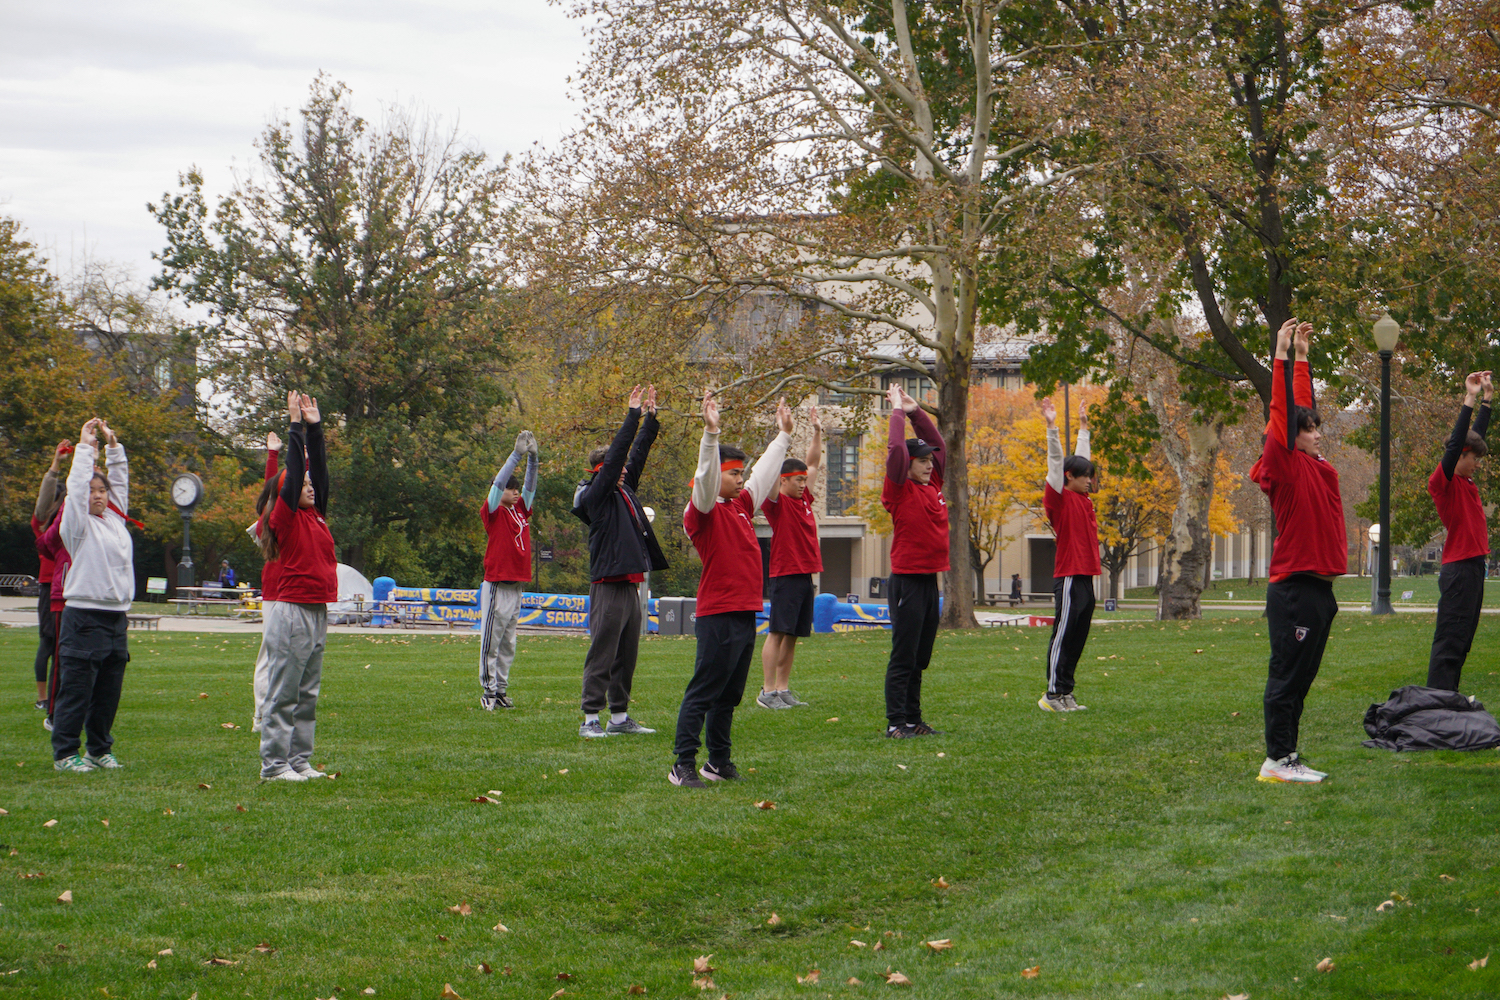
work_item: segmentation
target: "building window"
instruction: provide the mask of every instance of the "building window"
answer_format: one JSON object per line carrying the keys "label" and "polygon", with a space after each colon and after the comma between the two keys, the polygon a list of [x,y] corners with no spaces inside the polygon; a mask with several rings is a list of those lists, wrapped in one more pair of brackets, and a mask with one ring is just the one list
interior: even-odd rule
{"label": "building window", "polygon": [[818,389],[819,405],[856,405],[861,394],[850,392],[841,392],[835,389],[824,386]]}
{"label": "building window", "polygon": [[[882,376],[881,388],[887,391],[892,384],[900,384],[909,396],[919,402],[936,402],[935,398],[928,398],[933,391],[933,381],[927,377],[895,375]],[[882,392],[881,401],[881,408],[887,412],[890,408],[890,401]]]}
{"label": "building window", "polygon": [[833,435],[826,441],[827,490],[826,505],[827,514],[831,516],[843,516],[852,512],[857,503],[859,453],[861,440],[860,435]]}
{"label": "building window", "polygon": [[164,391],[171,387],[171,380],[172,370],[170,360],[164,359],[157,362],[155,369],[155,380],[159,390]]}

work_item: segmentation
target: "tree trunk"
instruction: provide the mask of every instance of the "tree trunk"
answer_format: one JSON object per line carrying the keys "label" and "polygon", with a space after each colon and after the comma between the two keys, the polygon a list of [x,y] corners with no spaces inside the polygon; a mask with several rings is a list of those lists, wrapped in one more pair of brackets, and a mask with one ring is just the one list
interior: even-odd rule
{"label": "tree trunk", "polygon": [[943,493],[948,507],[950,530],[949,543],[950,569],[945,578],[941,628],[977,628],[978,624],[974,614],[974,573],[971,558],[952,558],[952,553],[967,553],[970,545],[970,521],[966,445],[966,433],[970,383],[970,358],[966,352],[955,351],[953,363],[948,363],[939,355],[936,368],[939,402],[938,424],[947,448]]}
{"label": "tree trunk", "polygon": [[1163,575],[1159,592],[1159,620],[1201,619],[1201,597],[1207,573],[1211,572],[1213,539],[1209,527],[1209,511],[1213,496],[1215,464],[1221,444],[1223,425],[1219,423],[1204,425],[1190,423],[1185,429],[1186,444],[1171,439],[1176,435],[1163,436],[1163,449],[1181,484],[1181,492],[1172,518],[1172,528],[1165,545]]}
{"label": "tree trunk", "polygon": [[340,561],[361,573],[365,574],[365,547],[363,542],[349,543],[339,546]]}

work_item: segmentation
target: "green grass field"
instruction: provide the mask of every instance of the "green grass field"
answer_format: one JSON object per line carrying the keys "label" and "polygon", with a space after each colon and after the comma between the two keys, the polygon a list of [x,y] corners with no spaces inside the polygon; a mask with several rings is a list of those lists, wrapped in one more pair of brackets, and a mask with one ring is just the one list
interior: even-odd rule
{"label": "green grass field", "polygon": [[[1404,603],[1432,608],[1439,599],[1438,578],[1435,574],[1418,577],[1393,577],[1391,581],[1391,601],[1398,609]],[[1216,601],[1225,601],[1263,603],[1265,599],[1266,581],[1261,579],[1249,584],[1243,579],[1217,581],[1203,592],[1201,599],[1210,606]],[[1335,595],[1342,606],[1352,613],[1356,610],[1368,611],[1372,587],[1371,579],[1367,577],[1343,577],[1334,582]],[[1500,607],[1500,576],[1487,581],[1484,603],[1485,607]],[[1126,599],[1156,602],[1156,594],[1152,587],[1126,589]],[[1413,595],[1409,601],[1403,601],[1402,594],[1409,591]]]}
{"label": "green grass field", "polygon": [[[439,998],[446,982],[463,998],[624,998],[637,985],[650,997],[1226,997],[1494,997],[1500,994],[1500,753],[1397,755],[1361,748],[1364,708],[1424,674],[1431,616],[1376,620],[1350,611],[1340,617],[1303,723],[1303,752],[1333,777],[1322,787],[1258,784],[1265,627],[1250,616],[1179,625],[1099,624],[1081,666],[1078,694],[1090,711],[1065,717],[1038,711],[1044,629],[941,635],[923,699],[944,737],[892,742],[881,738],[885,634],[823,635],[803,643],[794,685],[813,707],[774,713],[744,705],[734,730],[743,783],[694,791],[667,785],[672,723],[694,650],[690,640],[652,639],[644,648],[633,713],[659,735],[585,742],[576,737],[582,639],[523,639],[511,687],[519,708],[489,715],[477,710],[474,639],[385,633],[330,638],[315,759],[340,778],[301,785],[260,783],[248,694],[257,636],[137,633],[115,737],[125,771],[58,775],[29,692],[34,631],[0,631],[11,696],[0,710],[0,997],[135,998]],[[1483,621],[1465,687],[1484,701],[1500,700],[1495,619]],[[713,989],[694,986],[693,958],[711,954]],[[911,979],[909,988],[885,984],[887,967]],[[499,806],[469,801],[491,789],[503,792]]]}

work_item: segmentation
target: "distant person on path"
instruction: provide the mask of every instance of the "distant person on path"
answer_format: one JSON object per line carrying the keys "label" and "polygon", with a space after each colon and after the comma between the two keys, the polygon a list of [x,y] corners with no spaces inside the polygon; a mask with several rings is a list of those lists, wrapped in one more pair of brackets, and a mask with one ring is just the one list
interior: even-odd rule
{"label": "distant person on path", "polygon": [[[59,646],[60,667],[53,713],[52,744],[55,770],[78,773],[122,767],[113,752],[113,729],[128,661],[127,614],[134,596],[133,542],[128,529],[129,470],[125,450],[105,421],[95,417],[83,425],[67,481],[67,492],[75,501],[64,505],[58,533],[72,561],[63,587],[66,605],[62,615]],[[106,436],[106,472],[95,469],[99,434]],[[80,756],[80,732],[86,736],[87,753]]]}
{"label": "distant person on path", "polygon": [[[251,732],[261,732],[263,708],[269,684],[269,663],[265,638],[264,624],[277,601],[280,561],[269,557],[264,563],[261,580],[262,641],[259,647],[254,670],[253,687],[254,711]],[[260,530],[264,516],[280,489],[281,481],[278,475],[278,454],[282,442],[274,432],[268,432],[266,440],[267,458],[264,475],[264,483],[256,502],[256,520],[246,531],[264,554],[265,548],[260,543]]]}
{"label": "distant person on path", "polygon": [[779,433],[762,454],[747,479],[744,468],[748,456],[738,448],[719,444],[720,427],[718,406],[710,389],[703,398],[704,429],[690,501],[683,514],[683,525],[703,563],[696,600],[696,662],[680,706],[674,742],[675,762],[667,777],[676,786],[704,787],[695,763],[699,748],[706,742],[708,756],[701,777],[715,782],[740,778],[732,758],[731,733],[734,711],[741,701],[755,649],[756,617],[762,609],[762,555],[751,518],[776,486],[793,427],[791,412],[781,400],[775,413]]}
{"label": "distant person on path", "polygon": [[[1428,489],[1447,533],[1439,579],[1440,593],[1426,687],[1459,691],[1462,670],[1475,635],[1483,603],[1487,560],[1490,550],[1483,502],[1473,479],[1479,460],[1487,454],[1486,436],[1494,390],[1491,371],[1470,373],[1465,380],[1466,397],[1440,463],[1429,478]],[[1476,415],[1473,408],[1481,391],[1484,397]]]}
{"label": "distant person on path", "polygon": [[1060,440],[1054,403],[1047,399],[1041,407],[1047,426],[1048,468],[1042,505],[1056,537],[1054,572],[1054,623],[1047,654],[1047,690],[1037,703],[1044,711],[1065,712],[1086,710],[1074,697],[1076,667],[1087,641],[1096,604],[1092,579],[1102,571],[1095,508],[1090,494],[1095,474],[1091,453],[1086,409],[1081,410],[1075,453],[1064,458],[1064,444]]}
{"label": "distant person on path", "polygon": [[[885,678],[886,737],[905,738],[941,734],[923,720],[921,701],[922,676],[930,663],[940,616],[940,574],[949,570],[949,516],[942,490],[946,460],[946,444],[929,416],[897,381],[891,384],[888,394],[891,410],[888,427],[887,458],[880,502],[892,518],[889,595],[892,645]],[[917,437],[905,437],[908,419]]]}
{"label": "distant person on path", "polygon": [[788,457],[782,464],[778,489],[773,490],[760,506],[772,529],[770,560],[770,613],[768,633],[762,648],[763,687],[755,702],[762,708],[780,709],[807,705],[788,688],[798,637],[808,637],[812,630],[815,591],[812,574],[823,571],[811,483],[816,482],[822,463],[822,429],[816,405],[811,410],[812,436],[805,461]]}
{"label": "distant person on path", "polygon": [[54,573],[54,560],[41,550],[40,540],[60,508],[64,492],[58,477],[63,456],[73,451],[71,443],[64,439],[56,448],[50,465],[42,480],[30,524],[33,535],[38,544],[39,567],[38,578],[39,585],[38,608],[39,642],[34,664],[34,674],[37,687],[36,710],[48,710],[48,663],[55,663],[56,643],[56,623],[51,610]]}
{"label": "distant person on path", "polygon": [[1299,727],[1306,696],[1317,674],[1337,608],[1332,582],[1347,571],[1347,541],[1338,474],[1320,454],[1321,418],[1316,409],[1295,405],[1288,355],[1294,342],[1297,359],[1306,359],[1312,325],[1290,319],[1277,332],[1272,388],[1273,426],[1267,436],[1258,468],[1260,489],[1269,496],[1278,530],[1273,549],[1266,600],[1270,654],[1264,700],[1266,755],[1257,779],[1264,782],[1320,783],[1328,774],[1309,768],[1298,752]]}
{"label": "distant person on path", "polygon": [[1024,599],[1021,578],[1019,574],[1013,574],[1011,580],[1011,585],[1009,599],[1012,607],[1024,603]]}
{"label": "distant person on path", "polygon": [[236,574],[227,559],[222,559],[218,581],[221,589],[232,589],[236,587]]}
{"label": "distant person on path", "polygon": [[309,763],[315,741],[316,710],[326,638],[328,604],[337,600],[337,564],[333,540],[326,521],[329,488],[324,437],[318,404],[315,398],[293,391],[288,393],[289,442],[280,489],[261,520],[260,539],[265,558],[281,562],[276,605],[269,614],[263,614],[268,680],[261,727],[261,778],[298,782],[325,776]]}
{"label": "distant person on path", "polygon": [[[495,477],[480,511],[487,537],[481,594],[480,707],[486,711],[514,708],[513,700],[507,695],[509,675],[516,651],[516,634],[524,585],[532,579],[532,553],[529,523],[537,486],[538,446],[531,431],[523,429],[517,437],[514,449]],[[523,455],[527,459],[523,481],[514,475]]]}
{"label": "distant person on path", "polygon": [[[628,710],[643,621],[639,589],[646,572],[664,570],[669,566],[635,492],[659,428],[656,415],[656,389],[651,385],[644,394],[638,385],[631,391],[626,418],[608,448],[597,448],[589,455],[590,475],[575,491],[573,514],[589,526],[590,585],[589,622],[590,645],[584,664],[581,707],[585,717],[578,734],[584,738],[602,738],[610,735],[655,733],[629,717]],[[600,725],[600,714],[607,705],[611,711],[608,727]]]}

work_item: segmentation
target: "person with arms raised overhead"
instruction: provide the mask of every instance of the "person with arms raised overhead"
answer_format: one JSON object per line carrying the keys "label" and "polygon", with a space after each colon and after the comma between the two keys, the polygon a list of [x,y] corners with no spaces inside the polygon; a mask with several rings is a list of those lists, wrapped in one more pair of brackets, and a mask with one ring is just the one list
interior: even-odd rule
{"label": "person with arms raised overhead", "polygon": [[[509,673],[516,653],[516,634],[525,584],[531,580],[532,553],[529,523],[537,486],[538,450],[534,434],[524,429],[516,439],[514,450],[497,473],[480,511],[487,537],[481,596],[480,707],[485,711],[514,708],[514,703],[508,694]],[[523,455],[526,459],[523,481],[514,475]]]}
{"label": "person with arms raised overhead", "polygon": [[822,463],[822,430],[816,405],[811,409],[812,435],[805,461],[789,457],[783,461],[779,483],[760,507],[772,529],[770,560],[770,615],[768,632],[762,648],[763,687],[755,702],[762,708],[780,709],[807,705],[790,690],[789,681],[798,638],[811,635],[815,592],[812,575],[823,571],[812,485],[817,479]]}
{"label": "person with arms raised overhead", "polygon": [[1043,506],[1056,538],[1053,591],[1055,600],[1054,623],[1047,656],[1047,690],[1037,703],[1045,711],[1066,712],[1086,710],[1074,697],[1076,666],[1088,639],[1095,602],[1093,578],[1102,572],[1095,509],[1090,495],[1096,470],[1090,456],[1090,436],[1085,409],[1081,413],[1075,453],[1066,457],[1056,424],[1056,410],[1051,400],[1045,400],[1041,409],[1047,424],[1048,470],[1044,487]]}

